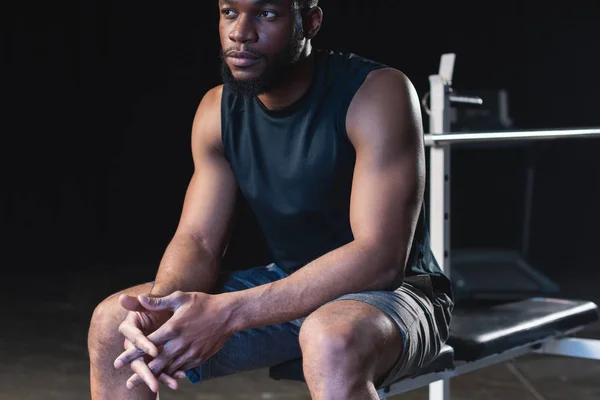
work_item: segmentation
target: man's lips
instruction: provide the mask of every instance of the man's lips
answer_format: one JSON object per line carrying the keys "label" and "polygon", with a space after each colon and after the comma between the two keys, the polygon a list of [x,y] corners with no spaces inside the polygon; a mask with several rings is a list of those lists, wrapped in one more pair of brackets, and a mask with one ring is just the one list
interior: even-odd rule
{"label": "man's lips", "polygon": [[251,53],[234,51],[227,54],[227,58],[228,57],[230,61],[234,66],[241,67],[247,67],[256,64],[260,62],[261,58]]}

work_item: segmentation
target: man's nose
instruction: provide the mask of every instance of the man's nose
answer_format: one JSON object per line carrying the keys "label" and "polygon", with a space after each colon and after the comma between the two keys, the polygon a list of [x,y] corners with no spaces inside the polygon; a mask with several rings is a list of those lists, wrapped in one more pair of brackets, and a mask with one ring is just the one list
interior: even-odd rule
{"label": "man's nose", "polygon": [[258,33],[257,33],[253,22],[253,18],[249,16],[240,16],[237,20],[229,36],[230,40],[239,43],[254,42],[258,42]]}

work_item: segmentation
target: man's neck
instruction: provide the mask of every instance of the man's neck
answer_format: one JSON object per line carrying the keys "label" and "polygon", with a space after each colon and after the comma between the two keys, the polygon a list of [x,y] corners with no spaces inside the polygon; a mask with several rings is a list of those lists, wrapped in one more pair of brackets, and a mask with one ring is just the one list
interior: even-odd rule
{"label": "man's neck", "polygon": [[270,110],[279,110],[287,107],[299,100],[311,86],[314,74],[314,52],[309,52],[309,54],[303,55],[298,63],[286,73],[285,79],[278,85],[268,92],[258,96],[259,99],[266,108]]}

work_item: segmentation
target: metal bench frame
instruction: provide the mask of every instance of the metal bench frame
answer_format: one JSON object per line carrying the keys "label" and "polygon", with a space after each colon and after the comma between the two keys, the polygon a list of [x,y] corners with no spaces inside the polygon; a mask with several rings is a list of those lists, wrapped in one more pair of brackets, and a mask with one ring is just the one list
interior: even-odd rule
{"label": "metal bench frame", "polygon": [[555,355],[600,360],[600,341],[589,339],[565,338],[551,338],[511,349],[502,353],[483,358],[472,362],[465,362],[455,361],[455,368],[400,381],[378,392],[381,399],[386,399],[390,396],[396,395],[429,385],[429,400],[443,400],[450,399],[449,383],[452,378],[517,358],[532,353]]}
{"label": "metal bench frame", "polygon": [[[452,81],[456,54],[444,54],[441,59],[439,74],[430,76],[430,134],[425,135],[425,145],[431,148],[429,188],[430,202],[429,206],[431,243],[432,250],[444,272],[450,276],[450,165],[450,148],[453,143],[523,140],[548,140],[566,138],[579,138],[600,137],[600,129],[556,130],[513,132],[451,133],[450,124],[452,104],[458,103],[481,104],[481,99],[454,95],[452,89]],[[450,400],[449,380],[454,377],[532,353],[557,355],[600,360],[600,340],[570,338],[564,337],[584,328],[580,327],[573,331],[564,333],[562,338],[553,337],[506,351],[502,353],[471,362],[461,362],[456,359],[454,369],[425,375],[401,381],[379,391],[380,398],[385,399],[390,396],[429,385],[429,400]]]}

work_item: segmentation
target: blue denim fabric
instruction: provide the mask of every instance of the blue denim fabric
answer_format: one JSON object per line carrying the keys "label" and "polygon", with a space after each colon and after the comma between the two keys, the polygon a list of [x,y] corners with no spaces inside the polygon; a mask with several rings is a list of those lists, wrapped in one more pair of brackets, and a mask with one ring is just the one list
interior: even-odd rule
{"label": "blue denim fabric", "polygon": [[[186,375],[191,382],[196,383],[209,379],[272,366],[301,357],[298,335],[303,319],[276,325],[263,327],[235,333],[221,350],[199,367],[186,371]],[[230,275],[223,288],[222,292],[231,292],[247,289],[276,281],[289,275],[275,265],[271,265],[235,272]]]}

